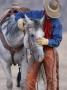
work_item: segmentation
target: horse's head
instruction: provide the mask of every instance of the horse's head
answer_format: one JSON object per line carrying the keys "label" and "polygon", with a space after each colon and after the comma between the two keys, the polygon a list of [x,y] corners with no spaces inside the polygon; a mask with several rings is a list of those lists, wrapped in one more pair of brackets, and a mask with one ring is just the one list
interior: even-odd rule
{"label": "horse's head", "polygon": [[16,16],[12,15],[8,18],[9,19],[5,21],[7,22],[4,22],[2,26],[2,30],[4,34],[6,40],[8,44],[9,45],[13,47],[17,47],[21,45],[23,43],[24,33],[20,30],[19,29],[17,23],[16,19],[15,21],[15,17]]}
{"label": "horse's head", "polygon": [[43,21],[43,17],[41,20],[33,20],[29,19],[25,14],[26,25],[25,26],[25,31],[26,33],[24,39],[24,46],[27,48],[29,48],[35,60],[37,60],[42,61],[44,57],[44,53],[43,48],[42,46],[37,44],[37,42],[36,42],[38,38],[40,38],[44,36],[43,27],[43,23],[42,25]]}

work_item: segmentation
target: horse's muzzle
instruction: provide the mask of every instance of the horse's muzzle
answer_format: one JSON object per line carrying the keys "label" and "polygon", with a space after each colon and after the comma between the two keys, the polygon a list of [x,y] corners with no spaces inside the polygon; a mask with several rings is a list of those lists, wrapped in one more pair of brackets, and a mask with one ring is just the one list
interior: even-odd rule
{"label": "horse's muzzle", "polygon": [[42,62],[44,58],[44,54],[43,47],[42,46],[38,46],[38,47],[33,48],[32,52],[33,58],[35,61]]}

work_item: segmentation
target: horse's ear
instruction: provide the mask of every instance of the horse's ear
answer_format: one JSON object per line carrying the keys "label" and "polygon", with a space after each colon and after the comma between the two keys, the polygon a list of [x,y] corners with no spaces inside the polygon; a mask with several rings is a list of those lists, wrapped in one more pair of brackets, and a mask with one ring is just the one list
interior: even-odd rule
{"label": "horse's ear", "polygon": [[25,18],[26,22],[30,24],[33,23],[31,19],[25,14]]}
{"label": "horse's ear", "polygon": [[40,20],[40,22],[42,25],[45,18],[45,16],[43,16]]}

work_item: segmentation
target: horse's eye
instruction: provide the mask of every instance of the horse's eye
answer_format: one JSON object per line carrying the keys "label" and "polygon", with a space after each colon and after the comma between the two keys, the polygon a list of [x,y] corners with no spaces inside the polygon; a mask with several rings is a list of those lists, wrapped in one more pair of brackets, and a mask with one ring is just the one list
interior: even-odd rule
{"label": "horse's eye", "polygon": [[32,34],[31,37],[34,37],[34,34]]}

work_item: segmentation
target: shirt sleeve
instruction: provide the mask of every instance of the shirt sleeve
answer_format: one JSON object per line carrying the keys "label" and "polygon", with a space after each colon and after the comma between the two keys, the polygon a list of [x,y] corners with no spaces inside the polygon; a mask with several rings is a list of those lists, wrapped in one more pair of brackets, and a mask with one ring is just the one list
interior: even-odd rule
{"label": "shirt sleeve", "polygon": [[24,18],[24,13],[23,12],[19,12],[15,14],[15,19],[16,21],[21,18]]}
{"label": "shirt sleeve", "polygon": [[31,11],[19,12],[15,14],[15,19],[16,21],[21,18],[25,18],[25,14],[31,19],[36,20],[37,19],[41,19],[43,17],[44,13],[44,11],[42,10],[31,10]]}
{"label": "shirt sleeve", "polygon": [[50,39],[49,40],[48,46],[53,47],[58,47],[59,46],[61,41],[62,41],[62,26],[59,20],[60,19],[53,19],[52,22],[53,28],[52,32],[53,30],[53,37],[54,38]]}

